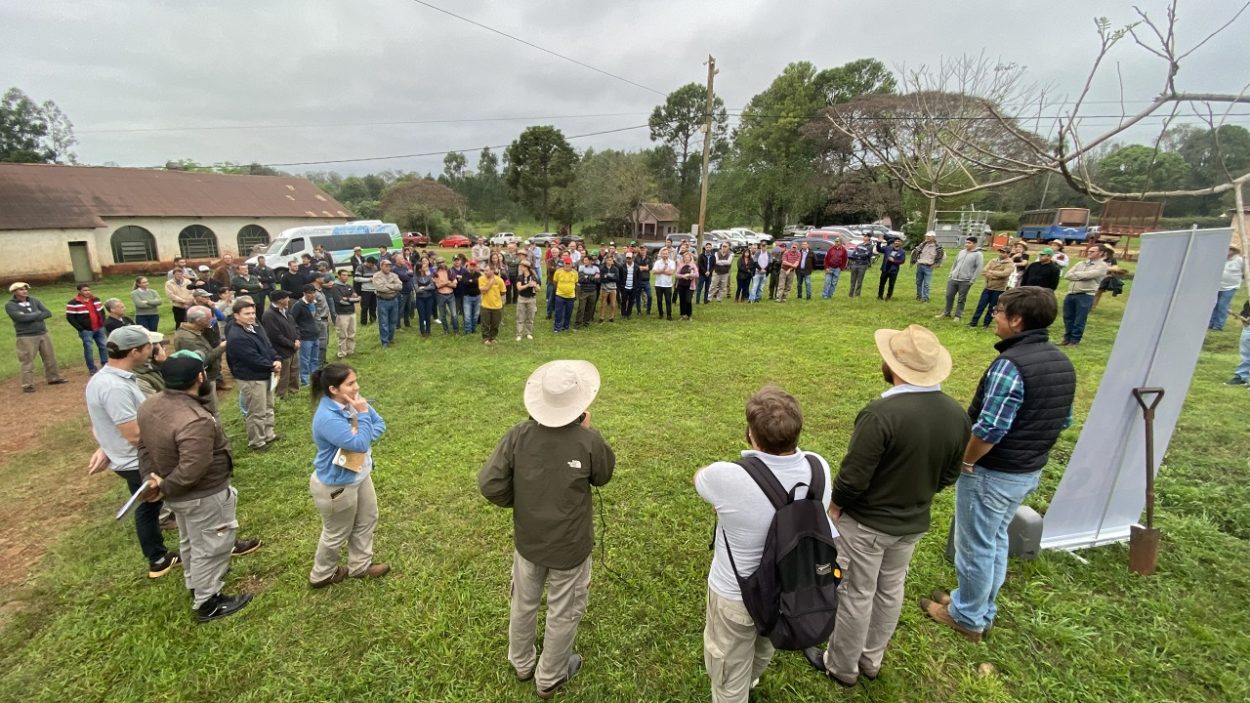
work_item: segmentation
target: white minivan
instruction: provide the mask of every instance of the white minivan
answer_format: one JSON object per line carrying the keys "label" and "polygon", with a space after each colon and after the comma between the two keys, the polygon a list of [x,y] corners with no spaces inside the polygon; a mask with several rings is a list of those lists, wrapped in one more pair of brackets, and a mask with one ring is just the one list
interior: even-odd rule
{"label": "white minivan", "polygon": [[[348,266],[354,247],[361,247],[363,256],[376,255],[381,245],[397,250],[402,248],[402,236],[397,225],[376,220],[362,220],[339,225],[321,225],[298,227],[285,230],[271,242],[263,254],[266,260],[266,265],[272,269],[286,268],[290,260],[299,261],[303,254],[311,255],[318,245],[329,253],[337,266]],[[249,265],[257,264],[257,256],[247,259]]]}

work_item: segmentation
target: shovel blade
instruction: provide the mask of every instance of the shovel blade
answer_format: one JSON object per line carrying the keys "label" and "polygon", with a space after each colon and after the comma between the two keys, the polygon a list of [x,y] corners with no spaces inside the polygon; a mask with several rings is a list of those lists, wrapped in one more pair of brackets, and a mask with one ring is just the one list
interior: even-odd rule
{"label": "shovel blade", "polygon": [[1141,525],[1132,525],[1130,529],[1129,556],[1129,569],[1139,575],[1148,576],[1156,572],[1158,547],[1161,531],[1157,528],[1148,528]]}

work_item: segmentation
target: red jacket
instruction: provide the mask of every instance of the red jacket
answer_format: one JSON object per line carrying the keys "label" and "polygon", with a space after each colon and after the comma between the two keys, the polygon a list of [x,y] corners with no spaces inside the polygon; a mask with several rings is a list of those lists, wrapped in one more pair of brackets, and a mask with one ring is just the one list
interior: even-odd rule
{"label": "red jacket", "polygon": [[836,268],[841,270],[845,270],[849,267],[848,251],[845,246],[832,246],[827,250],[824,262],[824,267],[827,271],[832,268]]}
{"label": "red jacket", "polygon": [[104,326],[104,312],[102,302],[94,296],[88,300],[84,300],[77,296],[66,303],[66,320],[78,331],[86,331],[93,332],[100,329]]}

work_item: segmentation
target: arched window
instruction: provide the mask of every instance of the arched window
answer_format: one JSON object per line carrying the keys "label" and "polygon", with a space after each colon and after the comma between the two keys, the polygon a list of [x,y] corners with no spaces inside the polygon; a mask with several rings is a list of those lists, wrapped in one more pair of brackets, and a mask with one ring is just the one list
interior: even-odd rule
{"label": "arched window", "polygon": [[111,235],[111,245],[114,263],[143,262],[158,261],[155,239],[151,232],[140,226],[127,225],[119,228]]}
{"label": "arched window", "polygon": [[187,258],[214,258],[218,256],[218,245],[216,237],[212,230],[202,225],[194,224],[186,227],[179,234],[178,239],[181,255]]}
{"label": "arched window", "polygon": [[249,224],[241,228],[237,236],[238,254],[243,257],[247,257],[251,254],[253,246],[260,245],[267,245],[270,240],[268,232],[261,226],[253,224]]}

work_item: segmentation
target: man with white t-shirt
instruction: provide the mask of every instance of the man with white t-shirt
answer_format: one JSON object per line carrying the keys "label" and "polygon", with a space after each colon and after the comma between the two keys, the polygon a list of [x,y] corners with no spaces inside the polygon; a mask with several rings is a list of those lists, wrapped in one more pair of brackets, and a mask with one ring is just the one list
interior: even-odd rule
{"label": "man with white t-shirt", "polygon": [[[714,506],[718,518],[714,554],[708,578],[704,652],[706,669],[710,678],[713,703],[747,702],[750,691],[769,664],[775,649],[767,637],[759,635],[743,602],[735,571],[725,547],[727,539],[739,577],[748,578],[759,566],[775,510],[770,501],[743,467],[721,460],[699,470],[693,481],[700,496]],[[798,400],[778,387],[769,385],[757,392],[746,404],[747,439],[753,449],[742,452],[743,457],[756,457],[765,464],[787,491],[812,480],[812,469],[806,456],[815,456],[823,470],[825,479],[822,502],[826,509],[830,506],[831,488],[828,463],[821,457],[797,448],[803,420]],[[794,499],[806,497],[805,490]]]}

